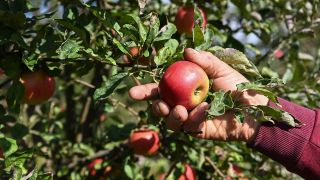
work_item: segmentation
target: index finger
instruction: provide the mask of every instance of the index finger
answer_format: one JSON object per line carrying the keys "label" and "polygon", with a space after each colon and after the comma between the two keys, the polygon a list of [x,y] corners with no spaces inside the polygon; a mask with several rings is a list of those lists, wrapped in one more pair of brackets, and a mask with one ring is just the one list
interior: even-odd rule
{"label": "index finger", "polygon": [[137,100],[148,100],[156,98],[158,95],[158,84],[154,83],[150,83],[150,84],[141,85],[132,87],[129,91],[129,94],[132,99]]}

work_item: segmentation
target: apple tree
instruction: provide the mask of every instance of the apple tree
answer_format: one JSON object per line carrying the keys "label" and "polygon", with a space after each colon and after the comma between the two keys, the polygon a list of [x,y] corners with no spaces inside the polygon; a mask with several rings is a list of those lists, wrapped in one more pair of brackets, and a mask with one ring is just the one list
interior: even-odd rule
{"label": "apple tree", "polygon": [[[266,94],[272,100],[279,96],[310,108],[320,107],[320,46],[319,31],[320,27],[319,0],[298,0],[294,1],[276,0],[248,0],[244,1],[230,0],[88,0],[1,0],[0,6],[0,179],[159,179],[300,179],[276,162],[251,149],[243,142],[224,142],[201,140],[191,137],[189,132],[173,132],[167,128],[162,118],[155,116],[152,112],[151,105],[152,101],[133,101],[128,95],[128,90],[134,86],[151,82],[159,83],[164,73],[170,65],[183,59],[184,48],[208,51],[214,54],[251,80],[253,84],[242,84],[237,87],[243,89],[253,89]],[[212,103],[208,115],[216,116],[235,109],[229,92],[210,92],[207,101]],[[287,116],[280,121],[294,127],[299,121]],[[272,111],[271,117],[284,113]],[[262,120],[274,121],[270,118],[258,118]],[[264,112],[262,108],[255,111]],[[268,89],[275,84],[276,88]]]}

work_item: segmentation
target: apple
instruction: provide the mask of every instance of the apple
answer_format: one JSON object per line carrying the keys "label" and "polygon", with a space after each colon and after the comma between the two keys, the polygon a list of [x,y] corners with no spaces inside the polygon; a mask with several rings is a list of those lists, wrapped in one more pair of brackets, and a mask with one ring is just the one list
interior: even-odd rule
{"label": "apple", "polygon": [[4,158],[3,151],[0,147],[0,158]]}
{"label": "apple", "polygon": [[5,72],[1,67],[0,69],[0,76],[4,75],[5,73]]}
{"label": "apple", "polygon": [[283,57],[284,56],[284,52],[280,49],[276,49],[273,54],[275,58],[279,59]]}
{"label": "apple", "polygon": [[29,72],[23,73],[20,78],[20,82],[24,85],[25,89],[24,96],[24,102],[28,104],[38,104],[42,103],[46,101],[51,97],[53,96],[55,89],[55,79],[44,72],[40,70],[41,71]]}
{"label": "apple", "polygon": [[132,149],[135,154],[144,155],[151,155],[156,154],[160,146],[160,141],[158,133],[156,131],[148,129],[141,129],[133,132],[130,136],[128,140],[128,146]]}
{"label": "apple", "polygon": [[[101,165],[103,163],[103,159],[102,158],[99,158],[95,159],[88,164],[89,173],[91,176],[95,176],[97,174],[97,170],[95,168],[96,165]],[[110,172],[112,169],[112,167],[111,166],[106,166],[104,169],[103,175],[107,175],[109,171]]]}
{"label": "apple", "polygon": [[[182,33],[191,34],[194,26],[194,15],[195,17],[194,7],[190,6],[184,6],[179,8],[175,19],[175,24],[179,33]],[[207,23],[207,17],[205,12],[203,9],[199,8],[200,11],[203,19],[203,23],[202,23],[201,27],[205,27]]]}
{"label": "apple", "polygon": [[177,179],[180,180],[195,180],[196,178],[196,173],[194,169],[189,165],[188,164],[184,164],[185,169],[183,174]]}
{"label": "apple", "polygon": [[160,96],[169,106],[173,107],[177,105],[182,105],[188,110],[192,109],[198,105],[205,99],[209,89],[209,79],[206,73],[201,67],[194,63],[187,61],[178,61],[169,66],[169,68],[165,72],[159,84],[159,90]]}
{"label": "apple", "polygon": [[[154,55],[155,57],[156,52],[154,48],[153,49],[152,54],[148,57],[143,56],[143,55],[137,60],[136,64],[148,66],[147,65],[155,64],[153,60]],[[140,47],[131,47],[129,50],[129,52],[133,59],[134,58],[135,58],[140,55],[140,51],[141,51]],[[124,57],[124,61],[127,63],[130,63],[131,59],[126,54]]]}
{"label": "apple", "polygon": [[[193,168],[189,165],[188,164],[184,164],[184,169],[185,167],[183,174],[180,175],[178,179],[179,180],[195,180],[196,178],[196,173]],[[159,180],[164,180],[166,175],[167,174],[163,173],[159,175]]]}

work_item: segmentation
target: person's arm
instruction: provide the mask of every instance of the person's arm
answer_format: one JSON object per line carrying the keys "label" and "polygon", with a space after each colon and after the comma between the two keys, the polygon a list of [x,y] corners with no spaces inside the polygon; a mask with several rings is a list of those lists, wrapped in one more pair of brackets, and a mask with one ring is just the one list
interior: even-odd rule
{"label": "person's arm", "polygon": [[[305,124],[299,128],[288,128],[287,126],[279,124],[273,125],[269,123],[265,123],[261,125],[255,137],[248,145],[254,149],[259,151],[269,157],[285,166],[288,170],[297,174],[307,179],[320,179],[320,110],[311,110],[279,98],[279,101],[282,107],[278,107],[279,108],[291,114]],[[269,103],[269,106],[273,107],[277,107],[274,103]]]}

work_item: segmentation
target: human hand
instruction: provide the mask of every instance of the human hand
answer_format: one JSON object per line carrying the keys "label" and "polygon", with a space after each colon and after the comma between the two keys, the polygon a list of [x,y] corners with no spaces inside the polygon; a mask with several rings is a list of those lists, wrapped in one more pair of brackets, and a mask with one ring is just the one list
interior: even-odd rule
{"label": "human hand", "polygon": [[[182,130],[185,132],[199,132],[197,133],[189,133],[192,135],[199,138],[228,141],[233,140],[249,141],[253,138],[255,133],[259,126],[259,123],[249,117],[245,118],[243,123],[238,122],[235,118],[233,112],[228,112],[221,116],[208,120],[206,117],[206,111],[209,107],[208,103],[204,102],[199,105],[190,112],[188,112],[183,106],[179,105],[170,108],[169,105],[160,99],[154,99],[158,97],[158,85],[155,83],[151,83],[134,87],[129,90],[129,95],[135,100],[153,100],[152,107],[154,115],[166,117],[165,122],[168,128],[177,131]],[[236,85],[248,81],[245,77],[225,63],[220,60],[212,54],[208,52],[199,52],[190,48],[185,49],[184,58],[187,60],[197,64],[204,70],[212,81],[212,91],[232,91],[233,95],[237,97],[240,103],[250,105],[267,105],[268,101],[268,98],[264,96],[251,91],[237,92]]]}

